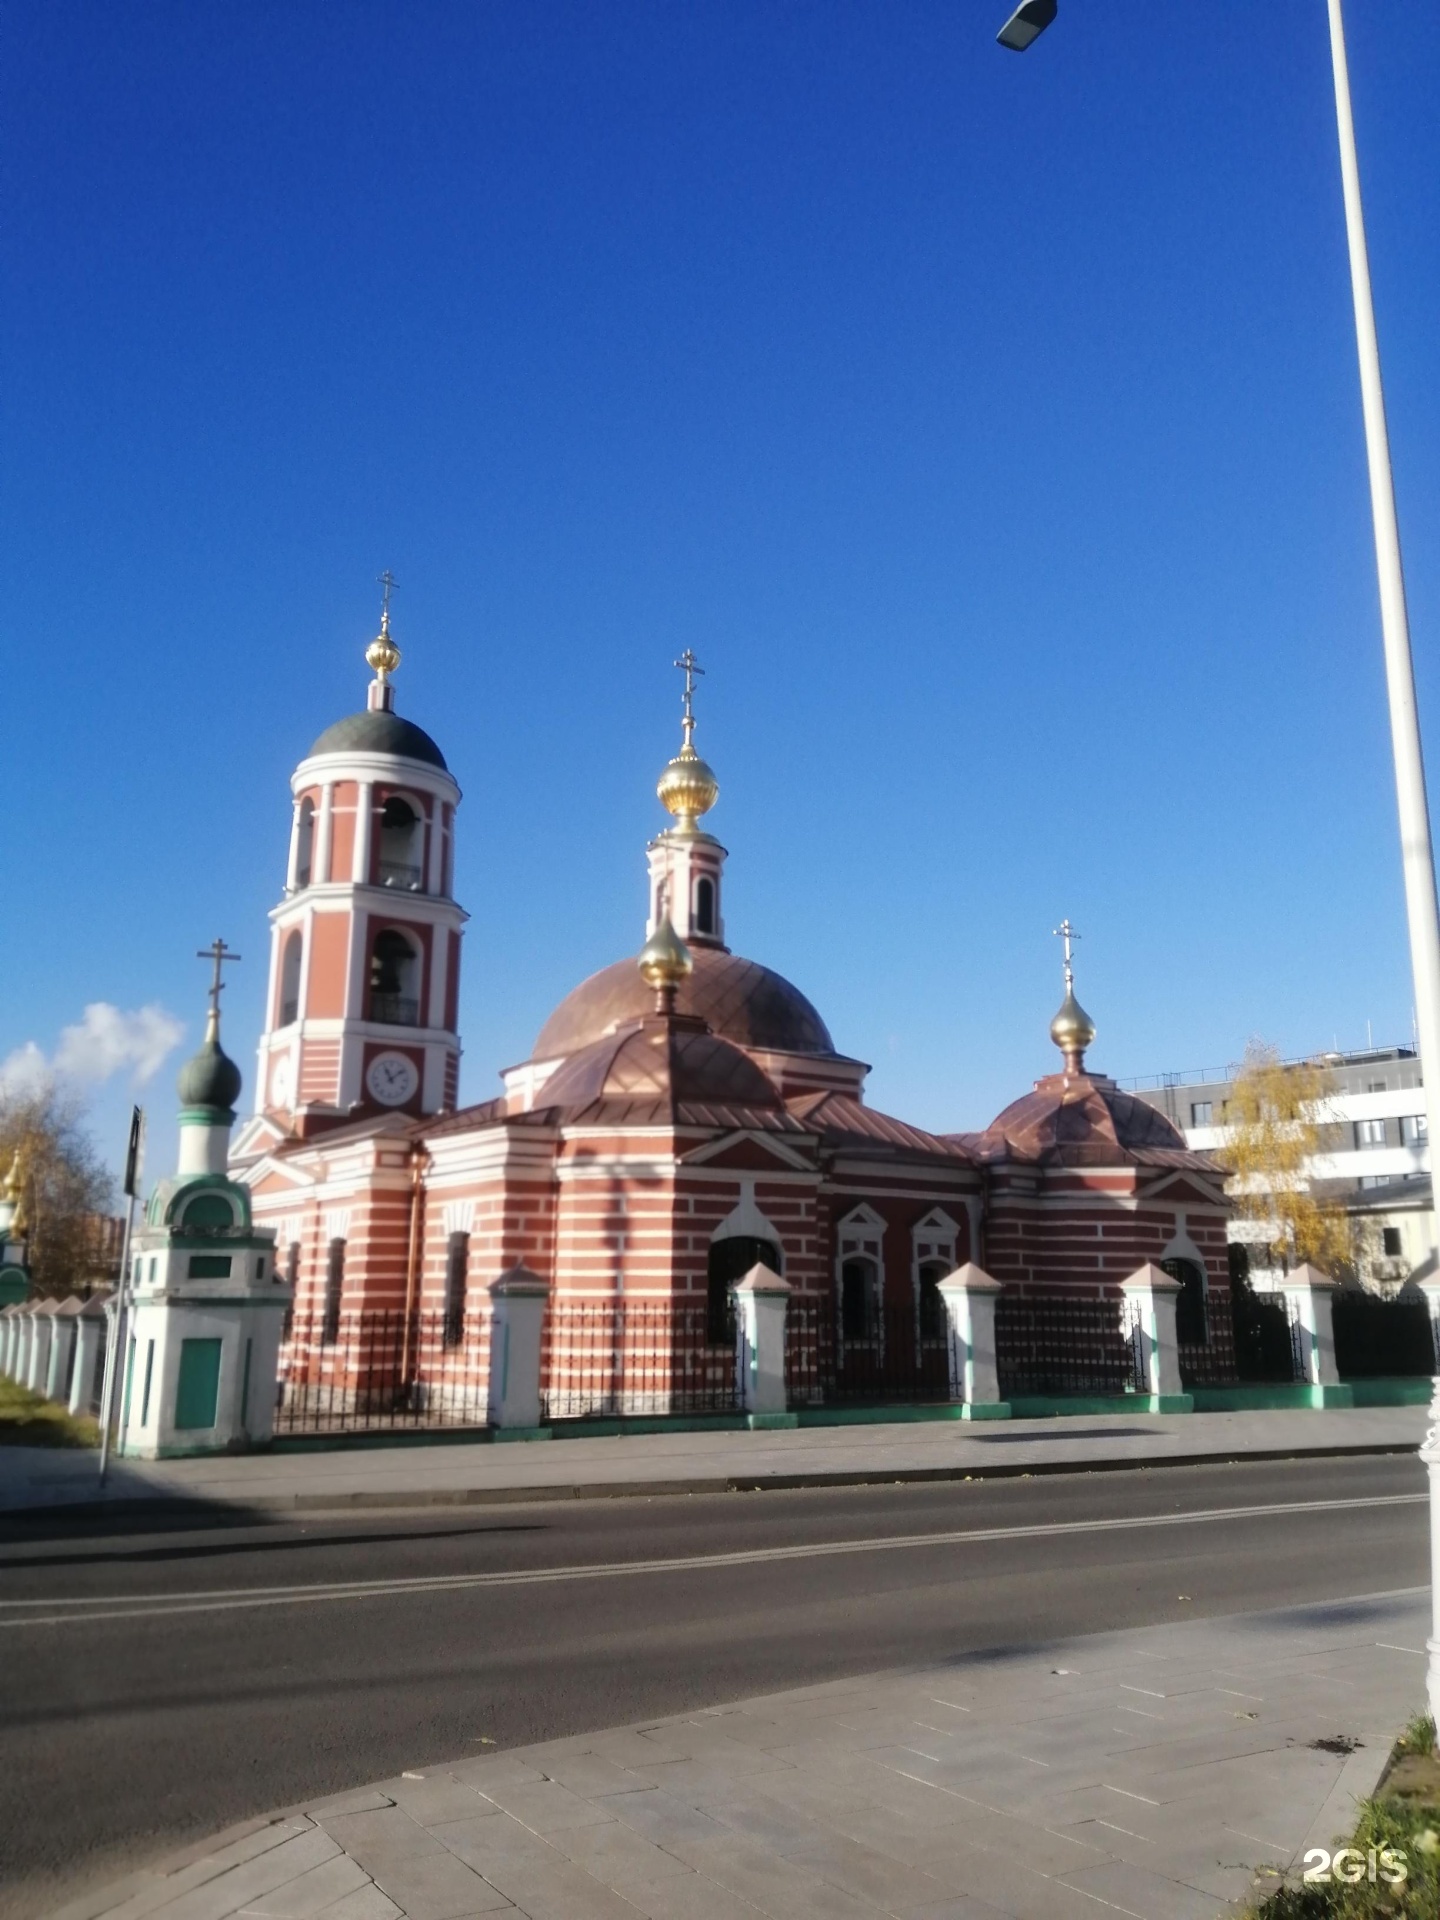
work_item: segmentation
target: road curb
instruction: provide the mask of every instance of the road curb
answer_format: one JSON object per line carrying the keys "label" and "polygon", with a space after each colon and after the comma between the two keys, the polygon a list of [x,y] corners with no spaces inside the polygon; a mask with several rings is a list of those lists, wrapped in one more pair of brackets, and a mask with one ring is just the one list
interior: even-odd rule
{"label": "road curb", "polygon": [[915,1468],[862,1469],[624,1481],[572,1482],[530,1486],[391,1489],[264,1495],[246,1499],[182,1493],[0,1509],[0,1521],[61,1518],[92,1519],[124,1514],[138,1519],[206,1511],[232,1518],[254,1515],[491,1506],[583,1501],[1032,1478],[1249,1463],[1418,1454],[1419,1441],[1247,1450],[1222,1449],[1195,1453],[1066,1460],[1018,1461]]}

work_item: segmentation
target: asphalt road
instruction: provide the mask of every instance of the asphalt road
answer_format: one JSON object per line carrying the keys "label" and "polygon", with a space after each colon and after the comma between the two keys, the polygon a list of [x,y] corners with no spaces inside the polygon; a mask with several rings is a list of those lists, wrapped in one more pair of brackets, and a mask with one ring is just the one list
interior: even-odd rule
{"label": "asphalt road", "polygon": [[44,1913],[80,1889],[249,1817],[310,1797],[454,1758],[851,1674],[1063,1635],[1424,1585],[1429,1575],[1424,1471],[1410,1456],[815,1491],[640,1499],[194,1527],[127,1535],[76,1524],[11,1523],[0,1535],[0,1906],[9,1915]]}

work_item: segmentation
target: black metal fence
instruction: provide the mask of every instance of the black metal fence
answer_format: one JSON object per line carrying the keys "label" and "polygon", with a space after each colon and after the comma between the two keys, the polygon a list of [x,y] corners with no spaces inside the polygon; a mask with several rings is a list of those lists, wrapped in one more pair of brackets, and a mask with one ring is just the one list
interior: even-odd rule
{"label": "black metal fence", "polygon": [[832,1297],[792,1298],[786,1309],[786,1402],[793,1407],[850,1402],[942,1401],[949,1398],[951,1373],[950,1339],[942,1318],[918,1311],[912,1302],[885,1302],[841,1315]]}
{"label": "black metal fence", "polygon": [[623,1299],[617,1302],[552,1302],[546,1317],[542,1355],[542,1417],[546,1420],[730,1412],[738,1407],[735,1322],[732,1310],[714,1325],[705,1302]]}
{"label": "black metal fence", "polygon": [[1232,1286],[1232,1317],[1237,1377],[1244,1383],[1286,1384],[1304,1380],[1306,1372],[1303,1356],[1303,1333],[1294,1306],[1282,1296],[1265,1296],[1257,1293],[1247,1281]]}
{"label": "black metal fence", "polygon": [[458,1345],[446,1337],[448,1317],[443,1311],[370,1308],[341,1312],[332,1318],[322,1309],[292,1314],[282,1352],[275,1433],[288,1434],[484,1425],[488,1417],[488,1329],[482,1316],[472,1316]]}
{"label": "black metal fence", "polygon": [[1425,1299],[1388,1298],[1348,1287],[1333,1295],[1333,1323],[1336,1364],[1341,1381],[1388,1376],[1430,1376],[1437,1368],[1434,1331]]}
{"label": "black metal fence", "polygon": [[1110,1396],[1146,1389],[1143,1335],[1133,1318],[1122,1313],[1123,1300],[1035,1295],[1025,1296],[1001,1294],[996,1301],[996,1356],[1000,1396],[1085,1394]]}

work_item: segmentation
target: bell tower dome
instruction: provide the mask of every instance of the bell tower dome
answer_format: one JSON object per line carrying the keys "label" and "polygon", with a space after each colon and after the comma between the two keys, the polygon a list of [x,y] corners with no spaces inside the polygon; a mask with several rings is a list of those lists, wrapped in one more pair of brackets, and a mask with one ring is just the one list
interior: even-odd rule
{"label": "bell tower dome", "polygon": [[393,678],[402,657],[390,630],[391,577],[386,572],[380,630],[364,656],[373,671],[365,710],[338,721],[321,734],[292,776],[293,812],[285,892],[271,914],[272,941],[267,1018],[259,1049],[256,1112],[288,1133],[302,1136],[390,1109],[418,1116],[452,1108],[457,1101],[460,1048],[457,1023],[461,930],[467,917],[452,897],[454,818],[461,794],[439,747],[422,728],[396,714]]}

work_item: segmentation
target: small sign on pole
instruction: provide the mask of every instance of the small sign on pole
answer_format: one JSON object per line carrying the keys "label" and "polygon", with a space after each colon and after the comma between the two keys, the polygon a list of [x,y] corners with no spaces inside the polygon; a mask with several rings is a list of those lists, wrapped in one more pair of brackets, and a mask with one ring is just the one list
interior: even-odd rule
{"label": "small sign on pole", "polygon": [[143,1110],[137,1105],[132,1108],[132,1112],[126,1158],[123,1191],[126,1196],[134,1198],[138,1195],[140,1178],[143,1168],[145,1121]]}
{"label": "small sign on pole", "polygon": [[[127,1200],[120,1270],[116,1291],[107,1313],[109,1327],[102,1392],[99,1479],[102,1488],[107,1478],[116,1388],[120,1376],[127,1323],[126,1307],[130,1286],[130,1250],[136,1203],[143,1167],[145,1117],[142,1108],[133,1106],[126,1154],[123,1190]],[[123,1447],[124,1410],[119,1444]]]}

